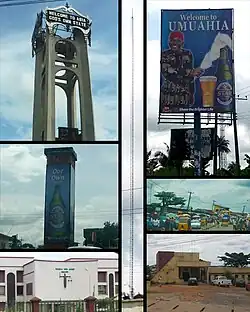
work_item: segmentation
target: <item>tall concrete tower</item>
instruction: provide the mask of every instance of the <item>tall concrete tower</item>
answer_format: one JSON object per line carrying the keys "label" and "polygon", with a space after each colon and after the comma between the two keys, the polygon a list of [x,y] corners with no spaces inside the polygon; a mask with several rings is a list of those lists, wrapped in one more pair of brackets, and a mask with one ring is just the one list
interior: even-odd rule
{"label": "tall concrete tower", "polygon": [[74,235],[75,213],[75,164],[77,160],[77,155],[72,147],[62,147],[60,148],[45,148],[44,153],[47,158],[46,174],[45,195],[44,229],[44,248],[49,249],[63,249],[74,245]]}
{"label": "tall concrete tower", "polygon": [[[70,141],[95,141],[92,98],[87,45],[91,45],[91,20],[66,4],[66,6],[61,6],[56,8],[43,10],[38,14],[32,38],[32,54],[35,58],[34,106],[33,109],[33,141],[61,141],[65,140]],[[59,127],[58,132],[58,136],[56,135],[55,96],[55,86],[59,86],[64,90],[67,100],[67,127]],[[78,81],[79,89],[80,111],[80,129],[77,128],[77,119],[75,97],[75,89],[76,81]],[[59,75],[59,71],[64,71],[63,75]],[[63,31],[66,35],[62,36]]]}

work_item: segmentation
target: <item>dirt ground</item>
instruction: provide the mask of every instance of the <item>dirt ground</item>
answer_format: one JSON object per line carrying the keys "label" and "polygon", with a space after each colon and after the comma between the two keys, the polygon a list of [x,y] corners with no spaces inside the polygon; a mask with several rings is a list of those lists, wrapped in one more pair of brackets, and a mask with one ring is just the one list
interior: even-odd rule
{"label": "dirt ground", "polygon": [[203,284],[197,286],[179,285],[173,285],[153,286],[150,287],[147,294],[147,312],[166,312],[170,311],[179,312],[250,312],[250,291],[246,291],[245,288],[233,287],[220,287]]}

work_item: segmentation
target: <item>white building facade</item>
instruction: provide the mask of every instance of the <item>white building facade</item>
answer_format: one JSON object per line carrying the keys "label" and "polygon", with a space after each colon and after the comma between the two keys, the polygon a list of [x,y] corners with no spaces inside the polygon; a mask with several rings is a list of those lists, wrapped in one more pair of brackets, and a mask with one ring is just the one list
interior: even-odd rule
{"label": "white building facade", "polygon": [[108,297],[113,298],[118,295],[118,259],[87,259],[73,258],[63,261],[37,260],[33,258],[20,258],[0,257],[0,312],[6,304],[10,305],[19,302],[27,302],[35,296],[43,301],[72,300],[82,300],[89,296],[94,296],[99,299],[103,299]]}

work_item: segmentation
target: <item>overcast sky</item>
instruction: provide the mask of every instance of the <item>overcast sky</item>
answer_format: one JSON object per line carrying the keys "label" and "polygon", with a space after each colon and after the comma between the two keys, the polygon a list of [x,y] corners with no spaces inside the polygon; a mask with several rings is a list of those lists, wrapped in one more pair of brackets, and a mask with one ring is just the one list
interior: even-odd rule
{"label": "overcast sky", "polygon": [[147,182],[147,202],[152,203],[161,202],[153,195],[161,191],[170,192],[174,192],[176,196],[183,197],[186,201],[186,205],[187,205],[189,194],[188,192],[193,192],[191,197],[190,206],[195,209],[199,208],[204,209],[212,209],[213,200],[215,200],[218,205],[231,208],[232,211],[240,212],[245,204],[246,208],[245,212],[250,213],[250,180],[245,179],[243,180],[225,180],[221,179],[215,180],[216,179],[209,180],[201,179],[203,180],[177,179],[173,180],[161,179],[149,179]]}
{"label": "overcast sky", "polygon": [[61,261],[71,258],[100,258],[111,258],[118,259],[118,255],[116,253],[110,252],[79,252],[74,252],[24,252],[6,252],[2,253],[1,257],[32,257],[38,260],[50,260]]}
{"label": "overcast sky", "polygon": [[[17,234],[26,242],[37,245],[43,243],[44,214],[46,157],[44,155],[44,148],[66,146],[64,145],[26,145],[0,145],[0,155],[1,159],[0,166],[0,232],[7,235],[12,235]],[[69,147],[73,147],[77,155],[75,178],[76,183],[75,218],[75,241],[82,243],[83,239],[82,229],[86,228],[102,227],[105,221],[117,222],[118,218],[118,199],[117,195],[118,185],[118,166],[117,145],[91,145],[66,145]]]}
{"label": "overcast sky", "polygon": [[[250,1],[239,0],[237,1],[220,1],[216,0],[204,1],[164,1],[157,0],[153,1],[148,1],[148,66],[147,100],[148,126],[148,137],[147,142],[148,150],[152,149],[154,151],[159,150],[167,152],[163,142],[170,144],[170,128],[182,128],[183,126],[177,124],[172,126],[164,124],[157,125],[159,102],[160,76],[160,15],[161,9],[205,9],[234,8],[234,23],[235,27],[234,42],[235,73],[236,85],[236,94],[242,97],[249,94],[248,101],[237,101],[238,125],[238,135],[240,150],[240,158],[242,167],[247,166],[243,159],[245,153],[250,154],[250,138],[249,134],[250,130],[249,114],[250,98],[250,64],[249,60],[250,46],[250,37],[245,37],[246,29],[250,29],[250,21],[249,17],[250,5]],[[235,161],[233,137],[233,126],[226,127],[225,138],[230,141],[231,152],[227,158],[227,163]],[[209,170],[212,171],[212,163]]]}
{"label": "overcast sky", "polygon": [[[47,7],[53,8],[61,5],[65,5],[66,1],[60,1],[53,3],[48,3],[43,3],[33,5],[21,6],[1,7],[0,12],[1,27],[0,34],[1,38],[0,61],[0,139],[5,140],[31,140],[33,102],[35,58],[32,58],[31,39],[36,20],[36,14]],[[69,4],[84,15],[88,15],[92,20],[92,45],[89,49],[89,57],[91,81],[92,86],[95,132],[97,140],[117,140],[117,134],[117,41],[118,37],[117,16],[117,0],[107,0],[103,1],[95,0],[71,0]],[[56,128],[59,126],[66,126],[66,98],[62,89],[56,86]],[[79,102],[76,96],[78,119],[79,126]],[[15,88],[13,92],[13,85]]]}
{"label": "overcast sky", "polygon": [[147,262],[149,265],[156,264],[156,253],[159,251],[189,252],[200,252],[200,259],[211,262],[211,265],[222,265],[223,263],[218,260],[217,256],[223,256],[226,251],[230,253],[235,252],[237,253],[242,252],[246,254],[250,253],[249,234],[195,234],[147,234]]}

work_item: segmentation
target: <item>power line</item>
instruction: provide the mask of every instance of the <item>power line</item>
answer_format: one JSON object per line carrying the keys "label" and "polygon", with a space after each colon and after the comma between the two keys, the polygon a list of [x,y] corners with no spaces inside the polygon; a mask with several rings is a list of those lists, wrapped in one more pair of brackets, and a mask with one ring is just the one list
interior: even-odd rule
{"label": "power line", "polygon": [[[0,4],[0,7],[6,7],[17,6],[24,5],[37,4],[42,3],[46,4],[44,3],[55,2],[65,2],[61,0],[50,0],[42,1],[44,0],[39,0],[37,1],[25,1],[21,2],[11,3]],[[0,1],[0,3],[2,2],[6,2],[10,1],[8,2],[17,1],[15,0],[7,0],[5,1]]]}

